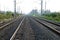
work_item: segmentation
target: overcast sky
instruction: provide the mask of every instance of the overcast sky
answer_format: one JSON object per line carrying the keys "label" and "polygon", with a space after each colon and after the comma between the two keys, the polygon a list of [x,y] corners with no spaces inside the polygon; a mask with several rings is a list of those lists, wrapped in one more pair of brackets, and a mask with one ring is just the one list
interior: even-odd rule
{"label": "overcast sky", "polygon": [[[39,0],[16,0],[17,2],[17,11],[23,10],[22,11],[23,13],[27,13],[31,11],[32,9],[36,9],[40,10],[41,6],[40,3],[42,2]],[[3,10],[8,11],[14,11],[14,0],[0,0],[0,10],[2,10],[5,11]],[[56,11],[60,11],[60,0],[46,0],[47,4],[46,5],[48,10],[51,10],[52,12]],[[45,9],[44,5],[45,7],[45,0],[42,1],[44,1],[43,6],[44,4],[43,9]]]}

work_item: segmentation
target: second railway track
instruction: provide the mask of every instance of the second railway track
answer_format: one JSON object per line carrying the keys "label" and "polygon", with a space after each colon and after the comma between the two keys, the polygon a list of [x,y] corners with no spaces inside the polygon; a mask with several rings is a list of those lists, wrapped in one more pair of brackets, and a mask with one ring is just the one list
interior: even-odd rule
{"label": "second railway track", "polygon": [[32,26],[33,31],[34,29],[35,35],[36,40],[60,40],[60,36],[59,36],[55,33],[49,29],[39,22],[38,23],[35,19],[31,18],[30,20],[32,21],[30,23]]}
{"label": "second railway track", "polygon": [[40,20],[42,20],[55,25],[60,26],[60,24],[54,21],[45,19],[46,18],[42,18],[34,17]]}
{"label": "second railway track", "polygon": [[10,39],[17,27],[24,17],[21,17],[17,18],[17,20],[7,25],[6,26],[6,27],[0,30],[0,40],[10,40]]}
{"label": "second railway track", "polygon": [[33,17],[32,18],[34,19],[38,22],[42,24],[50,29],[60,35],[60,25],[55,24],[51,22],[45,21],[47,20],[40,19]]}
{"label": "second railway track", "polygon": [[22,17],[18,19],[18,20],[11,24],[6,27],[8,28],[4,28],[4,29],[0,31],[0,40],[60,40],[60,34],[59,37],[57,33],[56,35],[56,33],[52,31],[48,28],[42,23],[41,23],[36,19],[33,18],[29,16],[25,16],[24,18]]}

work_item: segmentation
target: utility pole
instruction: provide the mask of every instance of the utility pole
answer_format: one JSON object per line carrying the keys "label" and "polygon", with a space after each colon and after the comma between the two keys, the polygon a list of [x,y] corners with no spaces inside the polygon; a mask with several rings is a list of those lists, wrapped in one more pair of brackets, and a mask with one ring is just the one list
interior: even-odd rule
{"label": "utility pole", "polygon": [[14,16],[16,16],[16,0],[14,0]]}
{"label": "utility pole", "polygon": [[43,0],[41,0],[41,16],[43,12]]}
{"label": "utility pole", "polygon": [[46,0],[45,2],[45,14],[46,12]]}

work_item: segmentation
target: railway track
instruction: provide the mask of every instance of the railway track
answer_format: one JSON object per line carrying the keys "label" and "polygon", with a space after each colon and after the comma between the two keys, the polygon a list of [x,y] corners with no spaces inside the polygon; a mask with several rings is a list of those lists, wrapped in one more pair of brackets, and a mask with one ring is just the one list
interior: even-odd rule
{"label": "railway track", "polygon": [[35,18],[33,17],[35,20],[42,24],[46,27],[50,29],[56,33],[60,35],[60,25],[56,24],[52,22],[50,22],[46,20]]}
{"label": "railway track", "polygon": [[6,22],[0,22],[0,27],[10,22],[12,20],[10,20]]}
{"label": "railway track", "polygon": [[24,21],[23,20],[22,24],[19,29],[15,35],[16,36],[12,39],[15,40],[60,40],[60,36],[59,36],[50,30],[40,23],[38,22],[34,19],[30,17],[26,17]]}
{"label": "railway track", "polygon": [[[46,27],[46,26],[41,23],[36,21],[35,19],[31,18],[31,23],[30,24],[34,27],[32,27],[35,32],[36,38],[36,40],[56,40],[60,40],[59,37],[60,39],[60,36],[57,35]],[[34,24],[33,25],[33,23],[34,23]]]}
{"label": "railway track", "polygon": [[6,21],[4,21],[0,22],[0,27],[12,21],[17,18],[16,16],[16,18],[12,18]]}
{"label": "railway track", "polygon": [[13,40],[14,39],[16,34],[20,28],[24,20],[25,19],[23,19],[15,31],[10,39],[11,40]]}
{"label": "railway track", "polygon": [[[0,27],[9,23],[13,21],[14,22],[18,17],[11,19],[10,20],[5,22],[6,21],[4,21],[0,23]],[[20,16],[19,15],[19,17],[20,17]]]}
{"label": "railway track", "polygon": [[14,39],[12,40],[35,40],[35,37],[33,36],[35,36],[33,31],[29,23],[29,21],[26,17],[24,21],[23,22],[23,23],[17,33]]}
{"label": "railway track", "polygon": [[0,30],[7,26],[8,25],[16,21],[20,16],[16,18],[15,18],[12,20],[5,23],[1,23],[0,28]]}
{"label": "railway track", "polygon": [[47,22],[55,25],[60,26],[60,24],[56,22],[49,20],[43,18],[39,18],[35,17],[36,18]]}
{"label": "railway track", "polygon": [[18,18],[10,23],[7,24],[1,27],[0,28],[0,40],[10,40],[10,39],[13,34],[20,23],[24,17],[18,17]]}
{"label": "railway track", "polygon": [[0,30],[0,40],[60,40],[60,35],[58,34],[55,33],[57,32],[54,32],[48,28],[47,27],[45,24],[41,23],[42,22],[44,21],[41,21],[35,18],[27,16],[24,17],[18,18],[16,21],[6,26],[4,29]]}

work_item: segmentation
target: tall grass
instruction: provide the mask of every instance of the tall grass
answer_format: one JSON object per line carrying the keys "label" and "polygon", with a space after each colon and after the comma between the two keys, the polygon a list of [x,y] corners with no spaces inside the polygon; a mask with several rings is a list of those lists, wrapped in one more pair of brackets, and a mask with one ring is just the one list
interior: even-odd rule
{"label": "tall grass", "polygon": [[[0,13],[0,21],[4,20],[5,19],[9,19],[14,17],[14,13],[9,11],[5,12],[7,13]],[[19,15],[18,13],[17,16]],[[12,16],[12,14],[13,14],[13,15]]]}
{"label": "tall grass", "polygon": [[54,20],[52,21],[60,22],[60,13],[52,13],[48,14],[46,14],[42,15],[45,16],[43,17],[49,20]]}

